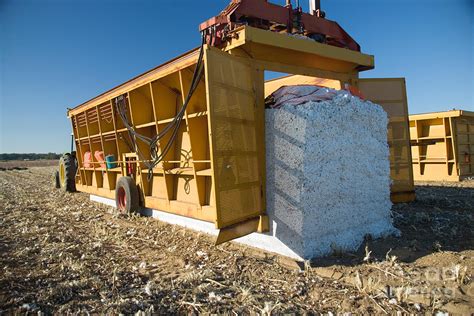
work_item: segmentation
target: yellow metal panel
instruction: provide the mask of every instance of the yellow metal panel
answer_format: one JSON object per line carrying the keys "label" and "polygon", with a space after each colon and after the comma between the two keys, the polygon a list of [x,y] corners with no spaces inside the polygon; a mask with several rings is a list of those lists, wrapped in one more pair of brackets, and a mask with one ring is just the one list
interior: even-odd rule
{"label": "yellow metal panel", "polygon": [[269,218],[265,215],[260,216],[252,218],[224,228],[220,230],[218,236],[216,240],[216,245],[247,235],[254,232],[264,232],[268,231],[269,227]]}
{"label": "yellow metal panel", "polygon": [[[411,192],[414,190],[413,173],[411,166],[412,156],[411,158],[408,112],[405,78],[385,78],[381,79],[375,78],[369,79],[358,79],[358,88],[369,100],[382,106],[387,113],[389,119],[388,132],[388,141],[390,148],[390,156],[392,184],[391,189],[392,196],[402,192]],[[392,198],[395,203],[398,199]]]}
{"label": "yellow metal panel", "polygon": [[474,174],[474,112],[459,110],[454,110],[450,111],[410,115],[411,136],[413,160],[413,168],[415,180],[428,181],[458,181]]}
{"label": "yellow metal panel", "polygon": [[213,173],[217,214],[216,223],[216,228],[222,228],[259,215],[263,214],[262,201],[263,190],[261,174],[259,167],[256,128],[263,117],[257,115],[255,85],[260,83],[255,82],[254,71],[249,61],[243,58],[235,57],[208,46],[205,51],[205,68],[209,123],[209,127],[211,131],[211,161]]}
{"label": "yellow metal panel", "polygon": [[328,79],[301,75],[290,75],[284,77],[266,81],[265,84],[265,98],[283,86],[296,85],[314,85],[332,88],[337,90],[341,90],[341,81],[332,79]]}
{"label": "yellow metal panel", "polygon": [[391,199],[392,203],[405,203],[413,201],[416,199],[416,196],[414,191],[410,192],[405,192],[395,193],[391,194]]}
{"label": "yellow metal panel", "polygon": [[297,66],[342,72],[349,72],[359,69],[372,69],[374,66],[374,58],[373,56],[350,50],[320,43],[312,40],[302,40],[296,37],[247,26],[246,26],[236,32],[236,36],[231,39],[229,43],[225,48],[226,51],[241,47],[248,51],[249,55],[254,59],[265,61],[270,61]]}
{"label": "yellow metal panel", "polygon": [[469,177],[474,175],[474,112],[461,111],[461,116],[456,118],[451,118],[454,122],[453,145],[453,155],[457,164],[458,173],[461,178]]}

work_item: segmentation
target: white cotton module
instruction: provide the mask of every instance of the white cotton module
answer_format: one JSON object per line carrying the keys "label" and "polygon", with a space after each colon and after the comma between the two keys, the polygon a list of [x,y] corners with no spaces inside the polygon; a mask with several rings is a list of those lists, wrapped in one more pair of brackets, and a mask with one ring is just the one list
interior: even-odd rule
{"label": "white cotton module", "polygon": [[[266,188],[267,210],[271,224],[271,235],[283,243],[302,258],[306,259],[326,255],[335,250],[356,250],[362,243],[365,235],[370,234],[375,238],[397,233],[392,224],[391,218],[389,149],[387,143],[387,114],[380,106],[368,101],[364,101],[344,91],[325,89],[331,99],[316,102],[308,101],[298,105],[284,98],[276,109],[266,109]],[[308,95],[308,88],[303,86],[301,90],[303,98]],[[291,87],[291,93],[295,94],[296,87]]]}

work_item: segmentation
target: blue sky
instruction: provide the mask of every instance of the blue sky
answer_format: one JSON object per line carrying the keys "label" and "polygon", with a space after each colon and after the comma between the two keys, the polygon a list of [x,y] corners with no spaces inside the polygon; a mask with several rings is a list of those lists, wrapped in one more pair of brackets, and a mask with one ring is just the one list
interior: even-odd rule
{"label": "blue sky", "polygon": [[[74,106],[194,47],[199,44],[198,23],[217,14],[230,0],[197,1],[93,0],[76,1],[68,0],[0,0],[0,152],[61,152],[69,150],[70,136],[70,124],[66,117],[66,108]],[[473,54],[474,50],[474,0],[321,0],[328,19],[338,21],[361,45],[363,52],[375,55],[376,69],[362,74],[362,77],[406,77],[407,82],[410,113],[448,110],[454,108],[474,110]],[[305,10],[307,10],[307,1],[301,0]],[[272,0],[281,5],[285,0]]]}

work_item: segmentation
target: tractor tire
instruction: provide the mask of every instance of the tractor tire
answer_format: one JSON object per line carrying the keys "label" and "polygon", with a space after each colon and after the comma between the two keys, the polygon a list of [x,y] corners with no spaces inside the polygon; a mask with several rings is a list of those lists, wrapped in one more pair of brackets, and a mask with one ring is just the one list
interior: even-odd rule
{"label": "tractor tire", "polygon": [[75,192],[76,190],[75,182],[76,170],[76,164],[75,159],[76,161],[75,155],[69,153],[65,153],[60,159],[59,164],[59,174],[60,186],[64,191],[69,192]]}
{"label": "tractor tire", "polygon": [[60,171],[56,170],[53,172],[52,179],[54,188],[58,189],[61,188],[59,172]]}
{"label": "tractor tire", "polygon": [[115,193],[116,206],[118,210],[122,213],[131,214],[129,213],[138,212],[140,207],[139,204],[139,194],[137,186],[134,179],[130,177],[126,176],[127,177],[121,177],[118,181],[116,186]]}

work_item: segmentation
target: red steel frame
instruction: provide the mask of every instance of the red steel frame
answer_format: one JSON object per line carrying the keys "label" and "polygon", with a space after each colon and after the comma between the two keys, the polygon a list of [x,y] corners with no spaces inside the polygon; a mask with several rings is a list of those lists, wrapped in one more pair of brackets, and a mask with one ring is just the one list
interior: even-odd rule
{"label": "red steel frame", "polygon": [[294,27],[300,27],[303,31],[304,35],[310,36],[314,34],[321,34],[326,36],[326,43],[330,45],[347,48],[356,51],[360,51],[360,46],[338,23],[326,19],[320,16],[302,12],[300,8],[293,9],[291,3],[285,7],[270,3],[265,0],[233,0],[219,15],[208,20],[200,25],[200,30],[213,33],[213,39],[211,44],[208,36],[208,44],[217,46],[224,42],[228,32],[236,26],[248,23],[258,24],[251,26],[264,27],[273,24],[286,26],[287,32],[292,33]]}

